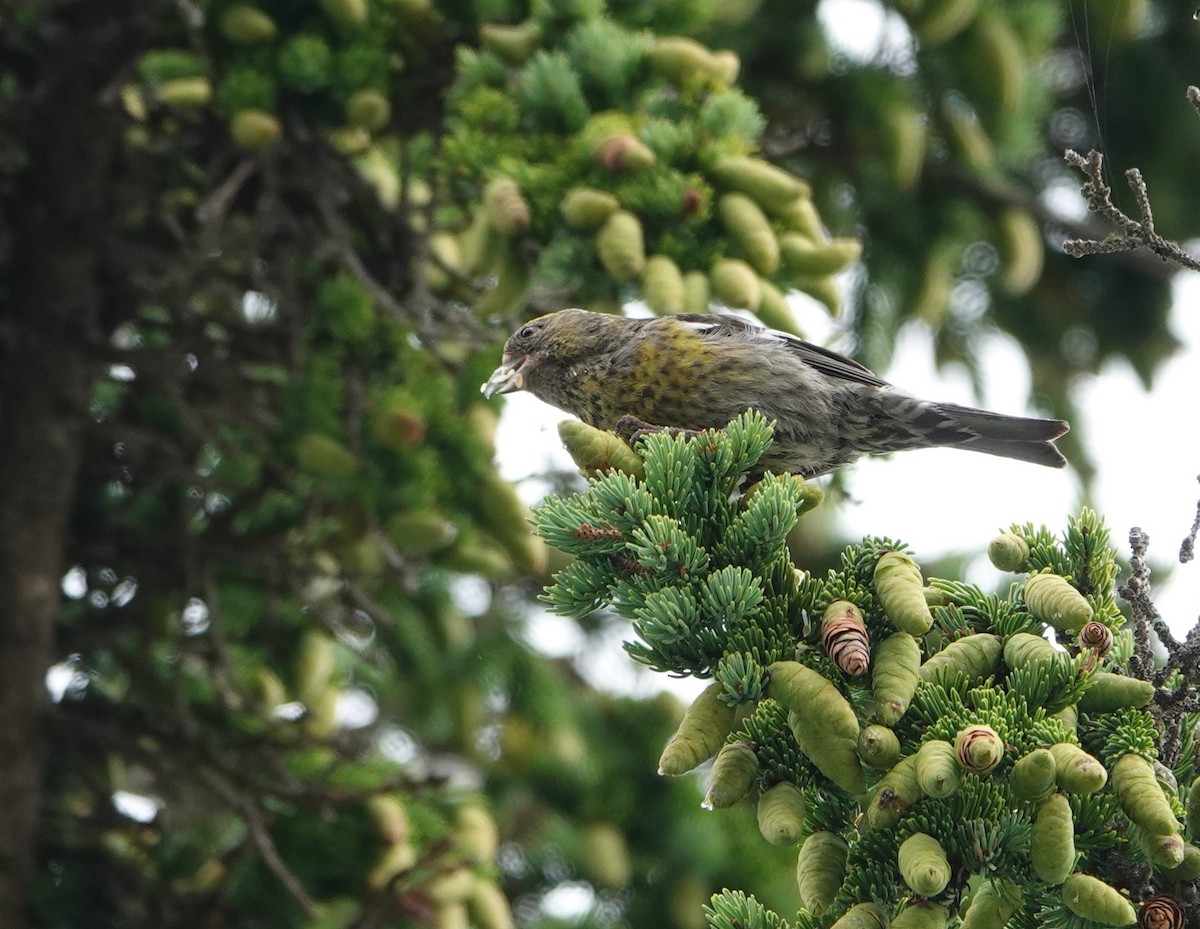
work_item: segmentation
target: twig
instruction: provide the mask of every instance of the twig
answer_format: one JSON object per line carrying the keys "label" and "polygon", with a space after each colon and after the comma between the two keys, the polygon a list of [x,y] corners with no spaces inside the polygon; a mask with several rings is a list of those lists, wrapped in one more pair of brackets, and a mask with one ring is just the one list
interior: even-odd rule
{"label": "twig", "polygon": [[[1181,544],[1179,556],[1180,563],[1185,564],[1193,560],[1195,553],[1195,544],[1198,534],[1200,534],[1200,501],[1198,501],[1194,520],[1189,532]],[[1200,482],[1200,475],[1196,478]],[[1193,91],[1196,88],[1188,88]]]}
{"label": "twig", "polygon": [[1112,191],[1103,178],[1103,155],[1092,149],[1086,158],[1069,149],[1064,156],[1068,164],[1081,170],[1089,179],[1080,187],[1089,210],[1106,218],[1123,231],[1109,235],[1103,239],[1067,239],[1062,246],[1066,253],[1076,258],[1091,254],[1106,254],[1129,251],[1146,246],[1165,262],[1173,262],[1188,269],[1200,271],[1200,261],[1156,232],[1148,192],[1140,171],[1136,168],[1129,169],[1125,175],[1137,201],[1141,221],[1134,220],[1114,205],[1111,198]]}
{"label": "twig", "polygon": [[224,215],[247,179],[252,175],[256,167],[255,161],[247,159],[240,162],[225,180],[220,183],[211,193],[200,202],[195,211],[197,221],[202,225]]}
{"label": "twig", "polygon": [[253,801],[235,796],[225,798],[238,808],[248,825],[252,839],[261,856],[264,863],[299,905],[309,919],[314,918],[320,910],[318,904],[308,893],[300,881],[283,860],[272,838],[260,808]]}
{"label": "twig", "polygon": [[1157,609],[1150,598],[1150,570],[1146,560],[1149,537],[1140,527],[1133,527],[1128,534],[1131,548],[1130,575],[1125,584],[1118,588],[1118,594],[1130,604],[1134,626],[1135,652],[1130,662],[1131,669],[1135,677],[1145,680],[1151,680],[1153,668],[1153,660],[1150,643],[1150,630],[1157,616]]}

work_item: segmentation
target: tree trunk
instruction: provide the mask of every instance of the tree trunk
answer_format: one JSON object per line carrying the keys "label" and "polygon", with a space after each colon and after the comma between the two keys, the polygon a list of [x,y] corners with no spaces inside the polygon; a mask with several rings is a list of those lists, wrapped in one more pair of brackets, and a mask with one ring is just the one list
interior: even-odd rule
{"label": "tree trunk", "polygon": [[73,503],[92,384],[96,373],[104,295],[102,272],[106,225],[111,221],[111,169],[124,122],[110,84],[135,47],[136,15],[126,3],[76,2],[44,7],[40,34],[48,40],[22,75],[26,82],[28,167],[17,180],[7,209],[12,239],[11,272],[0,294],[0,909],[5,925],[17,929],[27,924],[28,883],[34,867],[44,744],[45,674],[54,659],[53,644],[68,525]]}

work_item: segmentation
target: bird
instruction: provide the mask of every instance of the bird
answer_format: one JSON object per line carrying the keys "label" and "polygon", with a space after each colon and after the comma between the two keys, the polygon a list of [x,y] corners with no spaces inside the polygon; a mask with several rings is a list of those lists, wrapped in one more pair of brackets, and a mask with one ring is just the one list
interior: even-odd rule
{"label": "bird", "polygon": [[853,359],[791,335],[727,314],[680,314],[638,319],[568,307],[539,317],[520,326],[505,343],[501,363],[480,389],[486,397],[523,390],[599,429],[622,432],[637,426],[636,435],[661,427],[688,433],[723,427],[746,410],[756,410],[775,423],[773,443],[758,464],[758,470],[792,473],[808,478],[826,474],[861,457],[929,447],[952,447],[1058,468],[1068,463],[1052,442],[1070,429],[1066,421],[1010,416],[950,403],[923,400],[899,390]]}

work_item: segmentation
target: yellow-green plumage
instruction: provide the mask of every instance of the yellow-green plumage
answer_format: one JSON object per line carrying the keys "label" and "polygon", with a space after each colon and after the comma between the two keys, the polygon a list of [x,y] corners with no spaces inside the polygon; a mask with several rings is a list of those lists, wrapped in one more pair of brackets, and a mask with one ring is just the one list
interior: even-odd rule
{"label": "yellow-green plumage", "polygon": [[[1066,430],[1066,423],[1003,416],[948,404],[923,401],[899,391],[852,360],[780,332],[764,329],[732,316],[679,314],[643,320],[570,308],[538,318],[521,327],[505,344],[504,362],[484,386],[486,394],[523,389],[601,429],[613,430],[621,418],[629,415],[648,424],[692,430],[720,428],[749,408],[776,422],[774,441],[758,467],[810,476],[821,474],[868,454],[936,446],[952,446],[1059,467],[1066,463],[1050,441]],[[607,271],[620,282],[638,279],[645,266],[644,245],[636,216],[617,210],[597,231],[598,254]],[[714,268],[714,290],[729,304],[756,306],[761,292],[755,271],[736,259],[721,259]],[[694,274],[684,278],[683,306],[692,308],[697,300]]]}

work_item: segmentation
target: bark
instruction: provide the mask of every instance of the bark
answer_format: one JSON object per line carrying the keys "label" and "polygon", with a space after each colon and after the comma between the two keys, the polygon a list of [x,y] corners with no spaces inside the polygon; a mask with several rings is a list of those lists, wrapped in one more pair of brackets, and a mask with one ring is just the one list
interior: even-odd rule
{"label": "bark", "polygon": [[126,4],[80,1],[43,8],[46,48],[24,75],[29,107],[25,140],[29,166],[20,178],[10,211],[13,248],[9,282],[0,292],[0,840],[0,908],[5,925],[17,929],[27,924],[28,883],[34,868],[42,762],[45,754],[43,718],[48,698],[43,680],[54,659],[53,643],[68,526],[73,503],[104,306],[103,257],[106,224],[111,221],[110,174],[123,123],[109,84],[135,49],[136,15]]}

